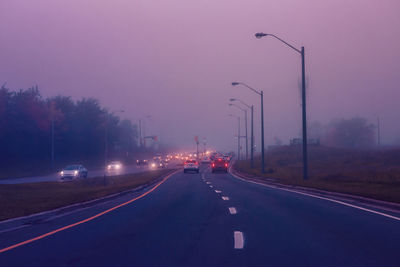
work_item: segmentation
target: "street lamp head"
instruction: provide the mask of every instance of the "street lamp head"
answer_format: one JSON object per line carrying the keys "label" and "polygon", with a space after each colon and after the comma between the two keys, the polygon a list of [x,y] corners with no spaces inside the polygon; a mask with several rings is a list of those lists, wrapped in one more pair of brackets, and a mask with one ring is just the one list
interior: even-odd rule
{"label": "street lamp head", "polygon": [[235,98],[231,98],[230,101],[232,102],[237,100]]}
{"label": "street lamp head", "polygon": [[257,33],[256,32],[255,37],[259,39],[268,35],[269,34],[264,33],[260,32],[262,33]]}
{"label": "street lamp head", "polygon": [[232,86],[236,86],[240,84],[237,82],[232,82]]}

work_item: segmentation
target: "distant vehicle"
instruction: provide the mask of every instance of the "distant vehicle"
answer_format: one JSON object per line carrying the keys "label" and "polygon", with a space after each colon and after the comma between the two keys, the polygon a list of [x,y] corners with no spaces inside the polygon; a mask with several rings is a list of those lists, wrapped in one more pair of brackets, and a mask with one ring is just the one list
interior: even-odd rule
{"label": "distant vehicle", "polygon": [[140,159],[136,160],[137,167],[138,166],[147,166],[148,164],[148,160],[144,159]]}
{"label": "distant vehicle", "polygon": [[153,169],[160,168],[165,168],[166,166],[166,164],[164,162],[155,160],[156,161],[153,161],[149,163],[149,167]]}
{"label": "distant vehicle", "polygon": [[207,156],[205,156],[204,158],[203,156],[201,163],[203,164],[207,164],[211,163],[211,159]]}
{"label": "distant vehicle", "polygon": [[214,173],[218,171],[222,171],[226,173],[228,172],[228,170],[229,162],[222,158],[218,158],[213,161],[212,160],[211,167],[212,173]]}
{"label": "distant vehicle", "polygon": [[77,165],[69,165],[64,168],[60,173],[61,179],[68,178],[78,178],[82,177],[86,178],[88,174],[88,172],[86,168],[82,165],[81,165],[75,164]]}
{"label": "distant vehicle", "polygon": [[121,162],[117,161],[114,161],[110,162],[107,166],[107,171],[111,172],[113,171],[117,171],[121,169],[122,169],[123,166]]}
{"label": "distant vehicle", "polygon": [[222,157],[224,158],[223,159],[228,162],[230,162],[231,158],[230,156],[226,155]]}
{"label": "distant vehicle", "polygon": [[184,173],[186,173],[192,171],[198,173],[199,173],[199,163],[195,160],[186,160],[184,163]]}

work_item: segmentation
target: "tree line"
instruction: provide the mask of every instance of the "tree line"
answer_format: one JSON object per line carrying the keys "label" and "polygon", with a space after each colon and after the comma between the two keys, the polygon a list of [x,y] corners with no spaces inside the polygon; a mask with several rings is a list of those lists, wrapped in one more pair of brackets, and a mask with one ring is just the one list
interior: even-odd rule
{"label": "tree line", "polygon": [[114,157],[129,159],[140,149],[137,145],[138,137],[137,125],[132,124],[131,120],[122,120],[117,116],[100,105],[98,100],[91,98],[83,98],[75,102],[68,96],[58,96],[47,98],[42,97],[37,86],[31,88],[12,91],[3,85],[0,89],[0,166],[33,160],[37,162],[41,160],[51,160],[52,154],[52,144],[54,144],[54,154],[55,160],[64,162],[76,159],[104,159],[105,146],[107,137],[108,156],[110,159]]}

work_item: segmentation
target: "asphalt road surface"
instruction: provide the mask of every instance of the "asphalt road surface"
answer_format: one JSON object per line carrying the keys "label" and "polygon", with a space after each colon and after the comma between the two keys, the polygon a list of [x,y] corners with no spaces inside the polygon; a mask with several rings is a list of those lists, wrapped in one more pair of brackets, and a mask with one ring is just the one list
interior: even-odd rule
{"label": "asphalt road surface", "polygon": [[[325,200],[242,181],[228,174],[212,174],[204,166],[200,174],[184,174],[180,170],[152,191],[133,193],[105,203],[71,213],[25,223],[12,230],[7,230],[13,222],[5,228],[0,223],[0,250],[18,244],[15,248],[0,253],[0,266],[400,266],[400,220]],[[93,216],[116,205],[134,199],[135,200],[105,214],[74,226],[72,224]],[[35,241],[31,239],[54,230],[58,231]],[[33,241],[26,244],[19,243],[27,240]],[[64,230],[59,228],[67,226]]]}

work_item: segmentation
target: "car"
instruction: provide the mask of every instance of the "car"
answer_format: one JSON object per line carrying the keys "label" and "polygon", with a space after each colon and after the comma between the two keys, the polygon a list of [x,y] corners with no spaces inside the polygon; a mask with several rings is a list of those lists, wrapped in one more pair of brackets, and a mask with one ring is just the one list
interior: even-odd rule
{"label": "car", "polygon": [[82,165],[78,164],[73,164],[75,165],[69,165],[64,168],[60,173],[61,179],[69,178],[73,179],[74,178],[78,178],[82,177],[86,178],[88,176],[88,172],[86,168]]}
{"label": "car", "polygon": [[137,159],[136,162],[137,166],[147,166],[148,164],[148,160],[144,159]]}
{"label": "car", "polygon": [[117,161],[114,161],[110,162],[107,166],[107,170],[108,172],[117,171],[121,170],[123,166],[121,162]]}
{"label": "car", "polygon": [[166,164],[164,162],[155,160],[149,163],[149,167],[152,169],[161,168],[165,168],[166,166]]}
{"label": "car", "polygon": [[222,158],[216,158],[211,164],[211,169],[212,173],[214,173],[218,171],[222,171],[226,173],[228,172],[229,162]]}
{"label": "car", "polygon": [[184,171],[183,171],[184,173],[191,172],[191,171],[194,172],[199,173],[199,163],[195,160],[186,160],[184,163]]}
{"label": "car", "polygon": [[211,159],[207,156],[205,156],[204,158],[203,156],[201,163],[203,164],[207,164],[211,163]]}

